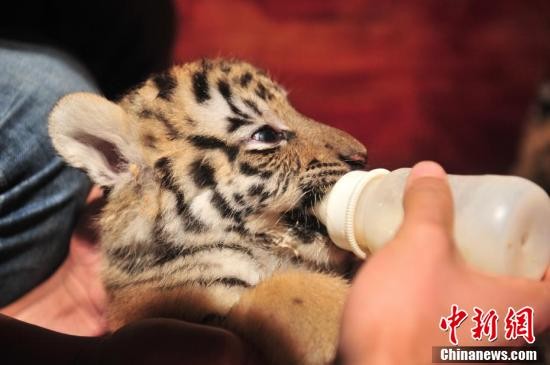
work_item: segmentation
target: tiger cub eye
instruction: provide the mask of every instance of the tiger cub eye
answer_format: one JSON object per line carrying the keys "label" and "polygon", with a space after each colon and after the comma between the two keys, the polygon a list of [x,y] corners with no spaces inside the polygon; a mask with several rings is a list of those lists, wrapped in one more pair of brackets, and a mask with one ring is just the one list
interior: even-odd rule
{"label": "tiger cub eye", "polygon": [[264,126],[259,129],[252,135],[252,139],[260,142],[269,143],[275,143],[280,142],[283,138],[284,140],[284,134],[276,130],[269,126]]}

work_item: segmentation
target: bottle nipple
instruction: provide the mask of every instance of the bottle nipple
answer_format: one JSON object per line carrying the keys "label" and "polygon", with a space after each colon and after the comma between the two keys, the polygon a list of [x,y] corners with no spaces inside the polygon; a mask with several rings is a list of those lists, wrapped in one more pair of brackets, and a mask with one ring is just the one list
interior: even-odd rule
{"label": "bottle nipple", "polygon": [[314,209],[314,213],[326,226],[330,237],[337,246],[347,251],[351,251],[357,256],[362,259],[366,258],[367,254],[361,247],[356,239],[355,232],[355,212],[359,198],[365,186],[375,178],[388,174],[389,170],[380,168],[368,171],[353,171],[346,174],[340,179],[330,192],[326,198],[321,201]]}

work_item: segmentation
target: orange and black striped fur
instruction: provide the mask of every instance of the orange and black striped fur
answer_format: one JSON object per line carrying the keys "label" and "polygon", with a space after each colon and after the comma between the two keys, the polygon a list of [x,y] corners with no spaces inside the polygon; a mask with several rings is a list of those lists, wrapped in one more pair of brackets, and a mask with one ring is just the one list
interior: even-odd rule
{"label": "orange and black striped fur", "polygon": [[135,320],[148,317],[170,317],[225,326],[239,333],[259,349],[272,364],[329,364],[335,356],[340,315],[347,287],[343,275],[353,260],[330,242],[324,226],[310,213],[311,206],[347,171],[365,166],[366,150],[360,143],[345,133],[314,121],[298,113],[288,102],[285,91],[263,72],[244,62],[216,59],[188,63],[152,77],[115,103],[96,95],[81,93],[68,95],[59,102],[50,116],[50,134],[57,150],[69,164],[85,170],[94,182],[110,192],[100,222],[104,260],[102,274],[109,298],[110,325],[113,329]]}

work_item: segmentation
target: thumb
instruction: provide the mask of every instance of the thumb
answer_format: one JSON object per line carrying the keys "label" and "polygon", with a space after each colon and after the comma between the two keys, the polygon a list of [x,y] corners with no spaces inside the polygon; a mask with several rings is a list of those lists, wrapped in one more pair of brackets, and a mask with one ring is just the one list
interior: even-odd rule
{"label": "thumb", "polygon": [[[451,193],[446,174],[442,167],[435,162],[427,161],[416,164],[412,169],[406,184],[403,201],[404,207],[404,219],[398,235],[426,236],[424,239],[431,237],[435,234],[439,237],[443,236],[446,238],[452,237],[453,219],[453,202]],[[451,244],[452,240],[446,239],[445,241]]]}

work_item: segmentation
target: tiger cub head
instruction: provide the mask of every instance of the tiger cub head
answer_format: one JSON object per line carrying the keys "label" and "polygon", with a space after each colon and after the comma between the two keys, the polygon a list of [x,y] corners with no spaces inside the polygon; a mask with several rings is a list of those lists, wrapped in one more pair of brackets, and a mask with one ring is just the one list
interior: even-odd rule
{"label": "tiger cub head", "polygon": [[154,246],[167,240],[184,245],[188,242],[223,242],[233,240],[272,249],[275,257],[288,257],[318,267],[333,267],[341,264],[343,255],[329,240],[324,226],[311,214],[311,208],[343,174],[353,169],[362,169],[366,161],[366,149],[362,144],[344,132],[319,123],[300,114],[288,102],[285,90],[263,72],[244,62],[217,59],[205,60],[174,67],[165,73],[154,75],[115,103],[97,95],[82,93],[68,95],[57,104],[50,116],[50,132],[55,148],[68,163],[84,170],[94,182],[109,190],[108,202],[101,217],[102,241],[108,250],[136,243]]}

